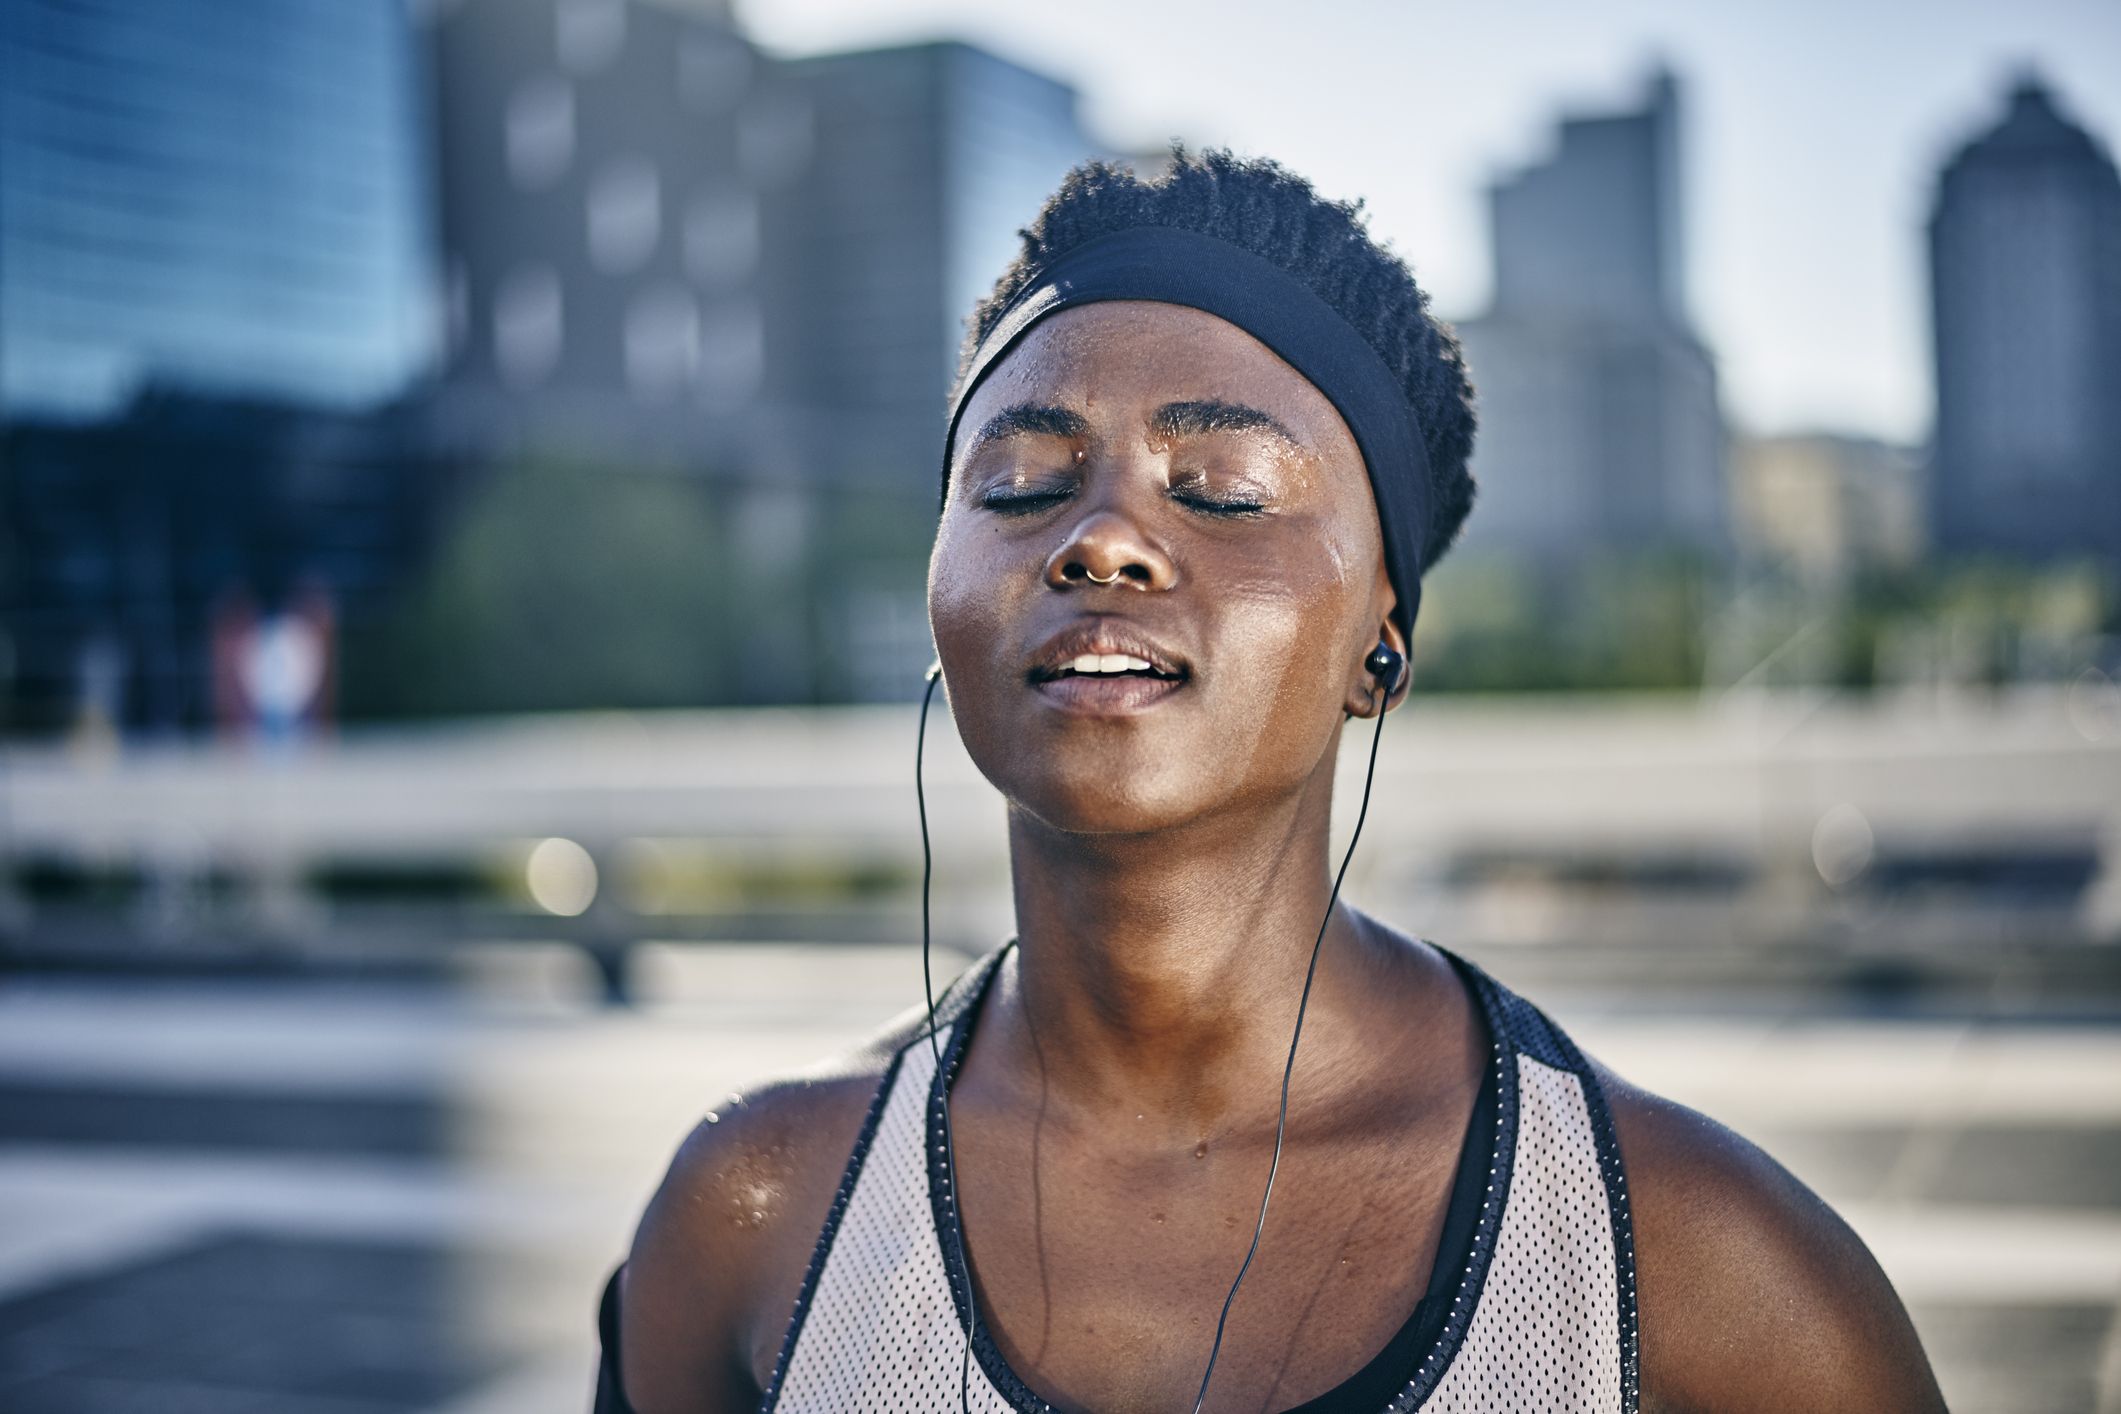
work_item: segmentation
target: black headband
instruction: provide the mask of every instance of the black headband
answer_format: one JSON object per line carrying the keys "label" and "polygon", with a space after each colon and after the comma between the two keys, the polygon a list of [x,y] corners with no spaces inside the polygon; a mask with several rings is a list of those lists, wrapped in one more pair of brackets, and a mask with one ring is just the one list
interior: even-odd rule
{"label": "black headband", "polygon": [[1203,309],[1243,329],[1284,359],[1329,398],[1353,434],[1365,462],[1383,533],[1386,566],[1399,601],[1394,616],[1410,645],[1420,594],[1429,513],[1428,455],[1401,382],[1365,338],[1305,283],[1269,260],[1219,238],[1180,228],[1143,225],[1097,237],[1065,253],[1039,271],[1017,295],[975,352],[949,413],[944,445],[943,494],[947,505],[951,450],[962,410],[986,375],[1039,319],[1073,305],[1115,300],[1149,300]]}

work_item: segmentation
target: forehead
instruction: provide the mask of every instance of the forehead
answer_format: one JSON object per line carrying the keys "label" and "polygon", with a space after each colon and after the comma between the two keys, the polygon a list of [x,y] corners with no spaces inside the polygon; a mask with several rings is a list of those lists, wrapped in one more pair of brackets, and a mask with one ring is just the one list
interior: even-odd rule
{"label": "forehead", "polygon": [[1040,320],[994,365],[959,415],[959,437],[1002,407],[1033,400],[1073,407],[1095,422],[1102,416],[1128,417],[1170,402],[1212,399],[1250,404],[1283,420],[1325,458],[1361,457],[1352,435],[1325,394],[1265,344],[1240,327],[1207,311],[1156,301],[1099,301],[1067,308]]}

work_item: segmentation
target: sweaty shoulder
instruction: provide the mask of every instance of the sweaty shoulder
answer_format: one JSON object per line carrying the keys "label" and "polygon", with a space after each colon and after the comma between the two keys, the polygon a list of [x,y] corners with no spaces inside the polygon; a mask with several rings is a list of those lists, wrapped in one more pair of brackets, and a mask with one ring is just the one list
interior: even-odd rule
{"label": "sweaty shoulder", "polygon": [[1903,1304],[1865,1245],[1829,1206],[1757,1146],[1697,1112],[1632,1086],[1593,1062],[1612,1116],[1628,1182],[1635,1238],[1643,1411],[1647,1414],[1685,1414],[1689,1411],[1942,1411],[1942,1397]]}
{"label": "sweaty shoulder", "polygon": [[633,1414],[704,1414],[756,1408],[846,1164],[892,1059],[925,1023],[925,1008],[914,1008],[857,1047],[816,1066],[745,1089],[702,1118],[680,1144],[638,1225],[619,1288],[620,1381]]}

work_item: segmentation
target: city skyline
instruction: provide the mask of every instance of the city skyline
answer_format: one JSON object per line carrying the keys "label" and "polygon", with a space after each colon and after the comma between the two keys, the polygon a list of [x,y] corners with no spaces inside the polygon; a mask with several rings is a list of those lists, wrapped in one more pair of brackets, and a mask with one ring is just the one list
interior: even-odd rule
{"label": "city skyline", "polygon": [[[1918,444],[1928,437],[1933,410],[1923,230],[1939,170],[1955,149],[2002,116],[2014,74],[2029,65],[2047,79],[2067,112],[2111,149],[2121,138],[2121,91],[2097,78],[2121,70],[2121,9],[2075,0],[2038,0],[2003,11],[1962,2],[1925,7],[1915,25],[1905,6],[1832,7],[1812,0],[1768,14],[1693,10],[1666,0],[1639,0],[1590,15],[1551,3],[1452,14],[1437,29],[1451,53],[1425,63],[1423,16],[1377,3],[1343,7],[1341,24],[1318,24],[1316,13],[1167,4],[1156,28],[1188,37],[1177,48],[1130,43],[1141,15],[1110,0],[1086,0],[1064,12],[978,6],[969,0],[738,0],[736,21],[770,52],[796,54],[952,34],[1077,84],[1093,134],[1124,148],[1158,144],[1166,135],[1272,154],[1313,179],[1327,195],[1365,198],[1375,229],[1405,253],[1445,318],[1471,319],[1491,297],[1485,193],[1496,177],[1540,159],[1559,118],[1626,104],[1657,60],[1672,64],[1688,87],[1690,111],[1682,158],[1689,186],[1687,294],[1718,365],[1736,432],[1841,430]],[[1328,88],[1285,80],[1328,72],[1344,70]]]}

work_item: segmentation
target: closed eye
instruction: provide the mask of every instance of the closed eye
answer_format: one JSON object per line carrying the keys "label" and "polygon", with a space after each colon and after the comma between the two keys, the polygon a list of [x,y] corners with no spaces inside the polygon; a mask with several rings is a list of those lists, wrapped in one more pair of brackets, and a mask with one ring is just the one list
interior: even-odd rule
{"label": "closed eye", "polygon": [[1173,491],[1173,498],[1183,504],[1210,514],[1229,517],[1249,517],[1264,514],[1264,504],[1239,500],[1220,500],[1192,495],[1184,492]]}
{"label": "closed eye", "polygon": [[981,498],[980,504],[985,508],[1006,515],[1021,515],[1066,498],[1071,493],[1065,490],[1014,495],[1002,495],[991,492]]}
{"label": "closed eye", "polygon": [[[981,507],[1006,515],[1023,515],[1068,498],[1073,492],[1063,490],[1012,495],[989,493],[981,498]],[[1170,493],[1173,500],[1194,510],[1221,517],[1256,517],[1265,512],[1263,503],[1240,500],[1218,500],[1175,489]]]}

